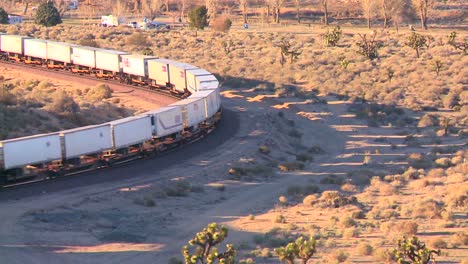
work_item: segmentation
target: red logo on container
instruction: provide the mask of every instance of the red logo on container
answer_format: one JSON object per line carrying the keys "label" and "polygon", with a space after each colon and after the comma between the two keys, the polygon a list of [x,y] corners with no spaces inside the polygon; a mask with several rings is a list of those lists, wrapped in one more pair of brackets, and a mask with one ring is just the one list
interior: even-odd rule
{"label": "red logo on container", "polygon": [[124,58],[123,61],[123,66],[126,67],[130,67],[130,62],[128,58]]}
{"label": "red logo on container", "polygon": [[162,66],[162,72],[167,72],[167,66]]}
{"label": "red logo on container", "polygon": [[180,77],[183,78],[185,77],[185,72],[184,71],[180,71]]}

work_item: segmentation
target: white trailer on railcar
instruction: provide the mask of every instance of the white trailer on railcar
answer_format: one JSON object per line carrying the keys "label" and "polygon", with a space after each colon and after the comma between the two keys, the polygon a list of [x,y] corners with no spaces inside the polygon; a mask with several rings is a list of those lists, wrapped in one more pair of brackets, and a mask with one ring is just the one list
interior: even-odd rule
{"label": "white trailer on railcar", "polygon": [[60,62],[65,64],[69,64],[72,63],[72,49],[73,47],[77,47],[78,45],[61,42],[47,41],[47,59],[52,62]]}
{"label": "white trailer on railcar", "polygon": [[64,146],[64,157],[67,159],[74,158],[94,153],[98,153],[102,151],[107,150],[112,148],[111,131],[111,124],[102,124],[100,125],[96,125],[83,127],[62,131],[60,133]]}
{"label": "white trailer on railcar", "polygon": [[169,68],[170,74],[170,82],[179,93],[184,93],[187,89],[186,75],[186,71],[192,69],[198,69],[198,67],[185,63],[178,62],[172,61],[170,64]]}
{"label": "white trailer on railcar", "polygon": [[99,49],[95,49],[96,63],[96,68],[116,73],[120,73],[122,68],[122,59],[121,55],[127,55],[130,53],[126,52],[113,50]]}
{"label": "white trailer on railcar", "polygon": [[136,54],[131,54],[127,55],[121,55],[122,59],[122,69],[124,73],[146,78],[148,75],[148,61],[150,60],[157,59],[157,57],[152,56],[148,56]]}
{"label": "white trailer on railcar", "polygon": [[184,128],[188,128],[192,127],[197,128],[199,123],[200,123],[206,119],[206,111],[205,104],[203,98],[189,98],[177,102],[170,105],[171,106],[180,106],[182,109],[182,117]]}
{"label": "white trailer on railcar", "polygon": [[140,116],[135,116],[117,120],[108,123],[112,125],[112,140],[114,149],[119,149],[134,145],[139,144],[151,139],[152,137],[151,117],[146,115],[138,115]]}
{"label": "white trailer on railcar", "polygon": [[0,43],[0,49],[1,51],[11,53],[18,54],[22,55],[24,50],[24,44],[23,40],[26,39],[30,39],[30,37],[15,35],[11,35],[3,34],[5,35],[0,35],[1,40]]}
{"label": "white trailer on railcar", "polygon": [[96,68],[96,55],[95,57],[96,48],[91,47],[79,46],[76,46],[72,47],[72,63],[76,65],[88,67],[92,69]]}
{"label": "white trailer on railcar", "polygon": [[37,58],[45,60],[48,58],[47,53],[47,42],[46,40],[36,39],[24,39],[24,55],[28,57]]}
{"label": "white trailer on railcar", "polygon": [[155,59],[153,60],[149,60],[148,63],[148,77],[152,80],[154,84],[162,86],[167,86],[170,82],[169,70],[170,64],[174,61],[167,59]]}
{"label": "white trailer on railcar", "polygon": [[59,133],[51,133],[13,139],[1,141],[0,146],[2,150],[3,162],[3,169],[19,168],[28,165],[47,162],[49,161],[60,160],[62,156]]}
{"label": "white trailer on railcar", "polygon": [[152,119],[152,127],[153,135],[158,138],[166,136],[183,130],[182,113],[182,108],[178,106],[169,106],[165,107],[162,107],[156,110],[151,111],[143,113],[143,115],[149,115]]}
{"label": "white trailer on railcar", "polygon": [[197,78],[200,76],[212,76],[212,73],[209,72],[203,69],[192,69],[186,71],[187,87],[187,88],[191,93],[195,93],[197,90],[198,82]]}
{"label": "white trailer on railcar", "polygon": [[210,90],[200,91],[193,94],[189,97],[189,99],[196,98],[202,98],[204,101],[206,112],[206,118],[209,118],[214,116],[219,109],[220,107],[220,97],[219,92],[216,88],[216,90]]}

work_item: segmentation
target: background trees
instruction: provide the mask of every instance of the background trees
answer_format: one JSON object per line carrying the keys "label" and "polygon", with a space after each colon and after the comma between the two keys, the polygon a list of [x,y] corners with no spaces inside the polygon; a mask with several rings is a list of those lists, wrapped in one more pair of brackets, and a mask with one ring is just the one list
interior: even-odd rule
{"label": "background trees", "polygon": [[59,12],[52,2],[48,1],[41,4],[37,9],[37,11],[35,19],[35,23],[41,25],[43,25],[47,27],[54,26],[58,24],[62,23],[61,17]]}
{"label": "background trees", "polygon": [[420,18],[421,24],[422,29],[426,30],[427,28],[427,23],[428,15],[429,11],[433,8],[434,4],[434,0],[413,0],[413,3],[416,10]]}
{"label": "background trees", "polygon": [[0,24],[8,24],[9,22],[8,15],[6,11],[2,8],[0,8]]}
{"label": "background trees", "polygon": [[188,16],[189,14],[189,23],[191,28],[203,30],[206,26],[208,26],[208,11],[206,7],[204,6],[199,6],[190,10]]}

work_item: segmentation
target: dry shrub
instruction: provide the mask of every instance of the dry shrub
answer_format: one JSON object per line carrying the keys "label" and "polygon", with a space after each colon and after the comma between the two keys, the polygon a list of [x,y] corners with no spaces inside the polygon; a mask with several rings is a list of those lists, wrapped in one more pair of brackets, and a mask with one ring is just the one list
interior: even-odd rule
{"label": "dry shrub", "polygon": [[376,260],[381,262],[390,263],[396,261],[396,257],[393,251],[393,250],[386,249],[382,248],[379,248],[375,250],[373,255],[375,259]]}
{"label": "dry shrub", "polygon": [[358,228],[348,228],[343,231],[343,237],[348,239],[351,238],[358,238],[360,236],[360,232]]}
{"label": "dry shrub", "polygon": [[420,153],[413,153],[409,155],[407,159],[409,166],[413,167],[417,169],[426,169],[431,167],[431,162],[424,154]]}
{"label": "dry shrub", "polygon": [[430,247],[434,249],[446,249],[447,247],[447,243],[444,239],[440,238],[435,238],[429,241],[429,243]]}
{"label": "dry shrub", "polygon": [[280,196],[278,199],[278,200],[281,206],[282,204],[283,206],[288,204],[288,199],[284,196]]}
{"label": "dry shrub", "polygon": [[232,22],[230,19],[224,16],[217,16],[210,24],[211,28],[215,30],[216,31],[227,32],[231,28]]}
{"label": "dry shrub", "polygon": [[293,196],[297,198],[303,197],[308,195],[320,192],[320,188],[317,185],[313,184],[310,184],[306,185],[302,185],[304,186],[298,185],[293,185],[289,186],[287,190],[287,194]]}
{"label": "dry shrub", "polygon": [[299,162],[286,162],[279,165],[278,166],[279,170],[284,172],[295,171],[304,169],[304,164]]}
{"label": "dry shrub", "polygon": [[339,225],[339,226],[343,228],[348,228],[353,227],[357,225],[356,221],[352,218],[348,216],[347,216],[340,218]]}
{"label": "dry shrub", "polygon": [[318,197],[316,194],[312,194],[314,195],[307,195],[303,200],[303,204],[306,206],[311,206],[317,201]]}
{"label": "dry shrub", "polygon": [[454,247],[467,246],[468,244],[468,234],[465,232],[461,231],[454,234],[450,237],[450,242]]}
{"label": "dry shrub", "polygon": [[429,198],[421,201],[416,201],[416,202],[405,205],[402,211],[405,216],[416,218],[430,219],[441,218],[441,213],[444,208],[444,204]]}
{"label": "dry shrub", "polygon": [[342,263],[346,261],[348,259],[349,255],[349,254],[344,251],[340,249],[341,250],[337,250],[333,251],[331,255],[329,256],[331,261],[337,263]]}
{"label": "dry shrub", "polygon": [[137,32],[134,33],[128,37],[127,36],[126,42],[128,45],[132,45],[142,47],[148,46],[149,44],[149,43],[146,36],[144,34]]}
{"label": "dry shrub", "polygon": [[439,121],[437,117],[433,115],[427,114],[425,114],[419,121],[417,126],[420,127],[430,127],[437,126],[439,125]]}
{"label": "dry shrub", "polygon": [[427,177],[436,178],[444,177],[445,175],[445,170],[440,168],[435,168],[437,169],[432,169],[428,171],[427,176]]}
{"label": "dry shrub", "polygon": [[407,181],[411,179],[417,179],[421,176],[420,175],[419,171],[410,166],[402,175],[403,179]]}
{"label": "dry shrub", "polygon": [[396,193],[396,191],[395,187],[388,183],[381,181],[380,177],[376,176],[371,179],[371,184],[367,189],[367,190],[372,192],[376,192],[385,196],[392,195]]}
{"label": "dry shrub", "polygon": [[95,101],[101,101],[112,97],[112,91],[108,85],[106,84],[98,84],[88,92],[88,98]]}
{"label": "dry shrub", "polygon": [[442,158],[440,158],[435,160],[435,163],[436,167],[443,168],[447,168],[451,166],[451,159],[446,157]]}
{"label": "dry shrub", "polygon": [[374,251],[372,246],[370,244],[366,243],[359,243],[357,247],[358,254],[362,255],[363,256],[368,256],[372,255],[373,251]]}
{"label": "dry shrub", "polygon": [[417,235],[418,225],[415,221],[404,221],[396,224],[396,229],[405,235],[410,236]]}
{"label": "dry shrub", "polygon": [[275,223],[284,223],[282,224],[286,223],[286,219],[283,215],[279,214],[281,215],[277,215],[274,220]]}
{"label": "dry shrub", "polygon": [[338,208],[344,206],[357,203],[357,198],[353,196],[348,197],[341,193],[337,191],[324,191],[321,196],[319,201],[322,208],[323,207]]}
{"label": "dry shrub", "polygon": [[356,185],[350,183],[346,183],[341,186],[341,190],[345,192],[355,193],[358,192],[358,189]]}
{"label": "dry shrub", "polygon": [[445,198],[445,202],[449,207],[454,208],[467,208],[468,206],[468,184],[464,183],[463,185],[453,185],[448,188],[447,189],[447,194]]}

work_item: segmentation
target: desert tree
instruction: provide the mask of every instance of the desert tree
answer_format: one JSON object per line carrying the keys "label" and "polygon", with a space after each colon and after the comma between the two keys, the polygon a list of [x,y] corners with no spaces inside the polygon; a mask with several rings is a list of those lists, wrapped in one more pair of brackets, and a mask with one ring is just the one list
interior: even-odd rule
{"label": "desert tree", "polygon": [[324,39],[324,41],[326,46],[335,47],[340,39],[342,35],[342,31],[340,27],[341,26],[336,26],[330,33],[329,29],[326,34],[325,32]]}
{"label": "desert tree", "polygon": [[370,30],[371,26],[371,20],[375,15],[376,10],[377,6],[377,2],[374,0],[362,0],[361,3],[363,13],[367,20],[367,26]]}
{"label": "desert tree", "polygon": [[141,4],[142,6],[142,11],[145,16],[150,18],[152,20],[159,14],[161,10],[160,11],[161,5],[161,1],[159,0],[142,0]]}
{"label": "desert tree", "polygon": [[63,23],[62,22],[59,11],[57,9],[54,5],[52,1],[46,1],[48,2],[43,2],[38,8],[36,13],[35,22],[37,24],[42,25],[47,27],[54,26],[58,24]]}
{"label": "desert tree", "polygon": [[306,264],[312,257],[316,252],[316,241],[312,238],[308,239],[308,240],[303,237],[299,237],[296,241],[289,243],[283,247],[275,248],[274,251],[278,256],[280,260],[288,264],[294,264],[294,259],[300,259],[302,264]]}
{"label": "desert tree", "polygon": [[393,252],[395,255],[398,264],[428,264],[434,260],[434,255],[440,255],[440,250],[436,251],[437,250],[432,250],[426,247],[426,245],[419,240],[415,235],[411,239],[403,238],[398,240],[397,246]]}
{"label": "desert tree", "polygon": [[289,57],[291,65],[302,54],[301,48],[302,50],[302,46],[300,43],[296,43],[292,41],[287,37],[284,37],[274,42],[275,45],[280,48],[281,59],[280,62],[283,67],[287,57],[288,58]]}
{"label": "desert tree", "polygon": [[[392,21],[398,33],[400,23],[401,24],[404,21],[414,17],[415,13],[414,8],[412,4],[412,0],[380,0],[385,2],[385,11],[382,2],[381,6],[384,19],[384,25],[385,23],[385,17]],[[388,19],[387,22],[388,24]]]}
{"label": "desert tree", "polygon": [[[207,225],[202,231],[197,233],[194,238],[189,241],[189,246],[184,246],[182,249],[182,254],[186,264],[203,264],[208,263],[213,264],[217,263],[228,264],[234,264],[237,253],[236,250],[232,244],[227,244],[225,252],[221,253],[217,247],[221,243],[224,241],[228,234],[228,230],[225,226],[220,226],[216,223],[212,223]],[[191,254],[189,247],[195,247],[195,252]]]}
{"label": "desert tree", "polygon": [[7,12],[2,8],[0,8],[0,24],[8,24],[9,22],[9,20]]}
{"label": "desert tree", "polygon": [[273,9],[272,11],[273,11],[274,22],[276,23],[280,23],[281,7],[282,9],[285,0],[269,0]]}
{"label": "desert tree", "polygon": [[294,0],[296,11],[296,19],[299,24],[301,23],[301,12],[302,2],[305,0]]}
{"label": "desert tree", "polygon": [[415,32],[412,32],[407,38],[407,40],[405,44],[406,45],[414,49],[418,59],[420,56],[420,49],[425,48],[423,47],[428,47],[428,39],[427,37],[422,35]]}
{"label": "desert tree", "polygon": [[322,10],[324,14],[324,24],[327,25],[328,25],[329,21],[328,23],[328,0],[320,0],[320,3],[322,7]]}
{"label": "desert tree", "polygon": [[457,42],[457,32],[454,31],[450,33],[450,34],[448,37],[448,41],[447,43],[456,49],[458,49],[464,52],[465,56],[468,52],[468,38],[464,38],[464,40],[460,42]]}
{"label": "desert tree", "polygon": [[188,17],[189,15],[189,23],[190,27],[196,30],[203,30],[207,25],[208,27],[208,17],[209,19],[207,7],[203,6],[198,6],[189,10]]}
{"label": "desert tree", "polygon": [[375,30],[370,33],[370,39],[369,37],[368,39],[366,34],[360,35],[362,34],[359,34],[360,40],[356,42],[358,49],[357,53],[362,55],[372,60],[376,58],[378,58],[378,48],[379,50],[382,46],[383,48],[383,42],[376,40],[377,34]]}
{"label": "desert tree", "polygon": [[413,4],[420,18],[421,22],[421,27],[423,30],[427,30],[427,22],[429,11],[433,8],[434,4],[434,0],[413,0]]}
{"label": "desert tree", "polygon": [[249,1],[247,0],[238,0],[240,9],[242,13],[244,25],[245,24],[249,21],[247,21],[247,17]]}

